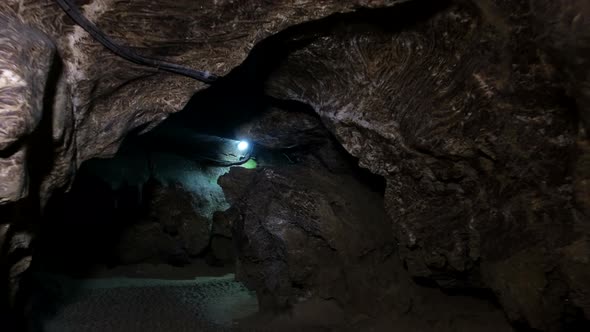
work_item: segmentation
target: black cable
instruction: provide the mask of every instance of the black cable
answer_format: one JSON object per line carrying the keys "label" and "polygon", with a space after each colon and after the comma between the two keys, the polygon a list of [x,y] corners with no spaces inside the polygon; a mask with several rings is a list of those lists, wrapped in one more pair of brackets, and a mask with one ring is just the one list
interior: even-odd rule
{"label": "black cable", "polygon": [[243,158],[238,161],[232,162],[225,161],[206,157],[200,157],[199,159],[205,162],[207,162],[216,166],[225,167],[236,166],[244,164],[250,160],[251,158],[251,148],[244,156]]}
{"label": "black cable", "polygon": [[88,32],[91,36],[105,47],[117,55],[129,61],[142,65],[148,66],[189,77],[205,83],[210,84],[217,80],[219,77],[206,71],[200,71],[185,67],[180,65],[142,56],[136,53],[130,49],[117,44],[107,36],[82,14],[74,4],[69,0],[55,0],[58,4],[72,20]]}

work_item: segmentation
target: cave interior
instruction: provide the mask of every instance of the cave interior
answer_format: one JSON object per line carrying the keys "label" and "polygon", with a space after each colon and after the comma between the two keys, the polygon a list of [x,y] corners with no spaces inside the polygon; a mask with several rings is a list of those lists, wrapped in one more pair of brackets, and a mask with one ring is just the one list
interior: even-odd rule
{"label": "cave interior", "polygon": [[[590,111],[590,8],[581,1],[456,0],[322,1],[318,3],[219,1],[201,5],[178,2],[83,0],[72,2],[99,27],[133,52],[201,67],[221,76],[206,84],[120,59],[69,19],[52,0],[39,5],[0,4],[0,38],[32,48],[0,48],[0,216],[0,330],[13,331],[489,331],[590,331],[590,146],[587,127]],[[52,57],[45,65],[37,50]],[[42,83],[28,71],[46,75]],[[10,113],[17,101],[27,106]],[[23,86],[39,94],[21,92]],[[47,17],[38,14],[49,6]]]}

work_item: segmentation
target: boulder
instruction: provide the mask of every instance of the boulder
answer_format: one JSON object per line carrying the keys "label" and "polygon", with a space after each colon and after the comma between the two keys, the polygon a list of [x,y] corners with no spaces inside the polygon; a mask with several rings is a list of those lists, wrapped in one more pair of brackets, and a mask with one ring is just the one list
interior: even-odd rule
{"label": "boulder", "polygon": [[334,175],[324,170],[295,165],[283,167],[255,169],[233,168],[229,173],[221,177],[219,181],[228,198],[240,212],[242,216],[234,226],[234,240],[238,246],[237,278],[257,291],[262,306],[266,309],[285,308],[312,297],[334,299],[339,303],[349,303],[370,298],[365,292],[373,292],[378,297],[378,281],[389,276],[376,262],[381,260],[386,267],[394,249],[394,239],[378,193],[372,192],[351,176]]}

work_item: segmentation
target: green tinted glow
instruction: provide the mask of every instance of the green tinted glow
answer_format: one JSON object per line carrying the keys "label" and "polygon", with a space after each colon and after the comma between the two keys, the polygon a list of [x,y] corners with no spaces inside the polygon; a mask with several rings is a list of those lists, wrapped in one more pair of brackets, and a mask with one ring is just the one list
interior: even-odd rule
{"label": "green tinted glow", "polygon": [[244,168],[249,169],[253,169],[257,167],[257,164],[255,160],[253,159],[249,159],[247,162],[241,165]]}

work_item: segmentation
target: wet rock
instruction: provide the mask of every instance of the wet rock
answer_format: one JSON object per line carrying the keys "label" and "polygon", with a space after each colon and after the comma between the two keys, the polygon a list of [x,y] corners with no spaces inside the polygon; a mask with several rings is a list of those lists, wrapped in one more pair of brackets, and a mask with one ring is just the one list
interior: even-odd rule
{"label": "wet rock", "polygon": [[573,303],[573,307],[582,308],[584,317],[590,317],[590,286],[587,280],[590,280],[590,240],[586,238],[575,242],[569,246],[562,249],[561,253],[562,259],[560,268],[562,275],[560,276],[566,280],[562,281],[569,286],[564,301]]}
{"label": "wet rock", "polygon": [[143,189],[143,205],[148,209],[145,217],[134,214],[129,218],[136,218],[124,232],[120,241],[120,248],[117,254],[123,264],[135,263],[155,259],[161,259],[176,265],[188,263],[190,256],[196,256],[209,246],[210,238],[210,222],[204,217],[198,214],[193,204],[193,195],[187,191],[179,184],[164,185],[152,179],[146,185]]}
{"label": "wet rock", "polygon": [[44,109],[44,101],[43,97],[48,84],[55,84],[50,79],[50,69],[57,60],[55,54],[55,47],[52,41],[39,30],[25,25],[14,17],[0,15],[0,36],[2,43],[0,50],[0,86],[1,90],[0,110],[0,204],[17,201],[27,196],[30,166],[27,165],[27,150],[31,150],[31,135],[36,131],[42,120]]}
{"label": "wet rock", "polygon": [[220,184],[242,217],[234,222],[234,240],[237,246],[237,278],[256,291],[263,313],[273,312],[264,324],[272,330],[364,330],[387,331],[399,329],[411,331],[452,331],[461,330],[512,331],[502,312],[481,300],[459,296],[448,297],[435,289],[418,287],[403,268],[395,250],[395,245],[388,220],[381,204],[382,196],[352,173],[349,163],[348,172],[333,173],[308,159],[301,164],[268,166],[255,170],[235,168],[220,179]]}

